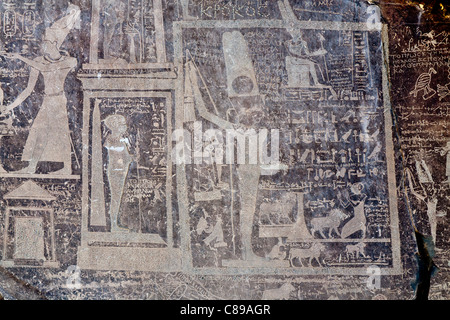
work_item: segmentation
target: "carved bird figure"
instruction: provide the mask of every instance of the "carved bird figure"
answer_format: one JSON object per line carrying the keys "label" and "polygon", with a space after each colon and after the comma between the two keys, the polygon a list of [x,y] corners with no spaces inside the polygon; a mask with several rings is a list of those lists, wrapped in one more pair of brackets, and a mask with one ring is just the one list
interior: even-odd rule
{"label": "carved bird figure", "polygon": [[420,75],[417,80],[415,86],[414,90],[413,90],[409,93],[415,96],[413,97],[417,97],[418,92],[422,90],[424,91],[423,93],[423,97],[425,100],[429,98],[434,95],[436,91],[430,87],[431,78],[432,74],[436,74],[438,72],[433,68],[431,67],[427,74],[426,72],[421,74]]}

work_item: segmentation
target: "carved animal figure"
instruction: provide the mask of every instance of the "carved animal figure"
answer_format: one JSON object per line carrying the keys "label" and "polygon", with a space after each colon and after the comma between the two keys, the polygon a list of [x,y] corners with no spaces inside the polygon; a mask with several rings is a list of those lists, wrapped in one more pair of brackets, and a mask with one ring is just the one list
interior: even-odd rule
{"label": "carved animal figure", "polygon": [[365,258],[366,256],[364,252],[366,244],[362,242],[355,244],[354,245],[350,244],[346,246],[346,250],[345,251],[347,255],[347,259],[349,259],[351,255],[357,258],[360,256],[361,256]]}
{"label": "carved animal figure", "polygon": [[328,229],[328,238],[330,238],[333,230],[340,236],[338,229],[342,221],[343,221],[350,216],[345,214],[342,210],[338,209],[332,209],[328,216],[323,217],[319,217],[311,219],[311,235],[318,231],[323,238],[327,238],[326,237],[323,230]]}
{"label": "carved animal figure", "polygon": [[284,283],[281,287],[273,289],[267,289],[264,291],[261,299],[264,300],[288,300],[290,297],[290,293],[295,290],[295,287],[290,283]]}
{"label": "carved animal figure", "polygon": [[272,260],[284,260],[286,256],[286,252],[283,249],[282,239],[280,238],[278,242],[271,250],[266,256],[266,258],[268,258]]}
{"label": "carved animal figure", "polygon": [[434,68],[430,68],[428,72],[429,73],[421,73],[416,82],[415,87],[410,93],[411,94],[416,98],[419,91],[423,90],[423,97],[425,100],[429,98],[435,94],[436,92],[434,89],[430,88],[431,76],[432,74],[436,74],[437,72]]}
{"label": "carved animal figure", "polygon": [[366,232],[366,220],[364,208],[364,204],[367,196],[363,194],[355,194],[350,197],[350,203],[354,208],[354,214],[353,218],[348,221],[342,228],[341,234],[341,238],[346,238],[351,235],[359,231],[362,231],[362,238],[365,238]]}
{"label": "carved animal figure", "polygon": [[[291,224],[294,222],[286,215],[289,213],[285,212],[284,213],[278,212],[272,212],[268,213],[265,213],[261,215],[260,220],[262,224],[273,225],[284,225]],[[263,211],[267,210],[267,208],[265,208],[264,204],[261,205]],[[274,204],[270,204],[271,207]],[[272,208],[276,208],[276,206],[275,207]]]}
{"label": "carved animal figure", "polygon": [[325,250],[325,246],[321,243],[313,243],[310,248],[306,249],[300,248],[291,248],[289,252],[289,259],[291,266],[295,266],[293,264],[293,259],[297,259],[302,267],[303,267],[302,259],[306,259],[309,258],[309,266],[312,266],[312,260],[315,259],[321,267],[320,258],[321,252]]}
{"label": "carved animal figure", "polygon": [[279,202],[271,203],[261,203],[260,208],[260,213],[261,221],[267,222],[270,224],[276,224],[274,225],[283,224],[292,224],[292,220],[289,218],[289,214],[293,211],[296,205],[296,195],[289,194],[282,198]]}

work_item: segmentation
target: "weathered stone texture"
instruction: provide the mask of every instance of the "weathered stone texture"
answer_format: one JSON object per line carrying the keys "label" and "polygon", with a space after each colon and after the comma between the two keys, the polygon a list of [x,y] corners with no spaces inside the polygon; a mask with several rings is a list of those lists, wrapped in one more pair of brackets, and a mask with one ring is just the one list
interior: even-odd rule
{"label": "weathered stone texture", "polygon": [[[450,166],[449,104],[450,98],[449,29],[444,5],[440,8],[389,2],[376,5],[356,0],[257,1],[185,0],[47,0],[39,1],[1,0],[0,45],[0,294],[7,299],[406,299],[428,296],[433,299],[447,299],[449,258],[448,221]],[[436,265],[439,269],[437,275],[428,279]]]}

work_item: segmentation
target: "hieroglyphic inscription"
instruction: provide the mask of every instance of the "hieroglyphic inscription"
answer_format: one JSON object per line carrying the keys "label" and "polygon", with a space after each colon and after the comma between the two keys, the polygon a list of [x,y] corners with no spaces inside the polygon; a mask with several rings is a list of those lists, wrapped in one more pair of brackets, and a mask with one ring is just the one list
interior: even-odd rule
{"label": "hieroglyphic inscription", "polygon": [[440,28],[426,25],[419,28],[404,27],[404,31],[393,36],[391,41],[390,62],[392,79],[397,85],[392,89],[395,93],[393,101],[398,115],[398,129],[403,159],[404,188],[406,195],[410,201],[406,204],[415,227],[432,241],[436,264],[441,268],[447,269],[448,255],[444,249],[447,245],[446,234],[448,227],[446,219],[449,203],[448,194],[449,190],[448,175],[449,170],[448,153],[449,140],[448,123],[450,119],[448,93],[450,64],[449,55],[449,33],[446,27]]}
{"label": "hieroglyphic inscription", "polygon": [[[450,139],[447,128],[450,93],[448,32],[444,26],[389,28],[376,5],[357,0],[234,0],[73,0],[3,0],[0,9],[0,265],[54,298],[218,299],[377,299],[408,297],[413,294],[410,283],[416,274],[412,223],[435,243],[436,262],[444,273],[448,268],[447,217],[450,158]],[[446,274],[442,274],[436,297],[448,290]]]}

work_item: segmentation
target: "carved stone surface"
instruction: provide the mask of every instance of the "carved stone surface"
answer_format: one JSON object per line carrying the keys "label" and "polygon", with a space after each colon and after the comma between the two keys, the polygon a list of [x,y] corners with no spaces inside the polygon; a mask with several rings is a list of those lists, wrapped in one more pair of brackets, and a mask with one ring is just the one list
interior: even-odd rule
{"label": "carved stone surface", "polygon": [[[45,0],[41,1],[1,0],[0,47],[0,293],[4,298],[97,299],[410,299],[415,297],[448,298],[449,226],[450,136],[449,132],[450,70],[448,25],[424,15],[423,22],[416,19],[429,8],[391,3],[373,5],[358,0],[235,0],[99,0],[83,1]],[[13,278],[29,286],[11,283]],[[437,275],[429,279],[436,266]]]}

